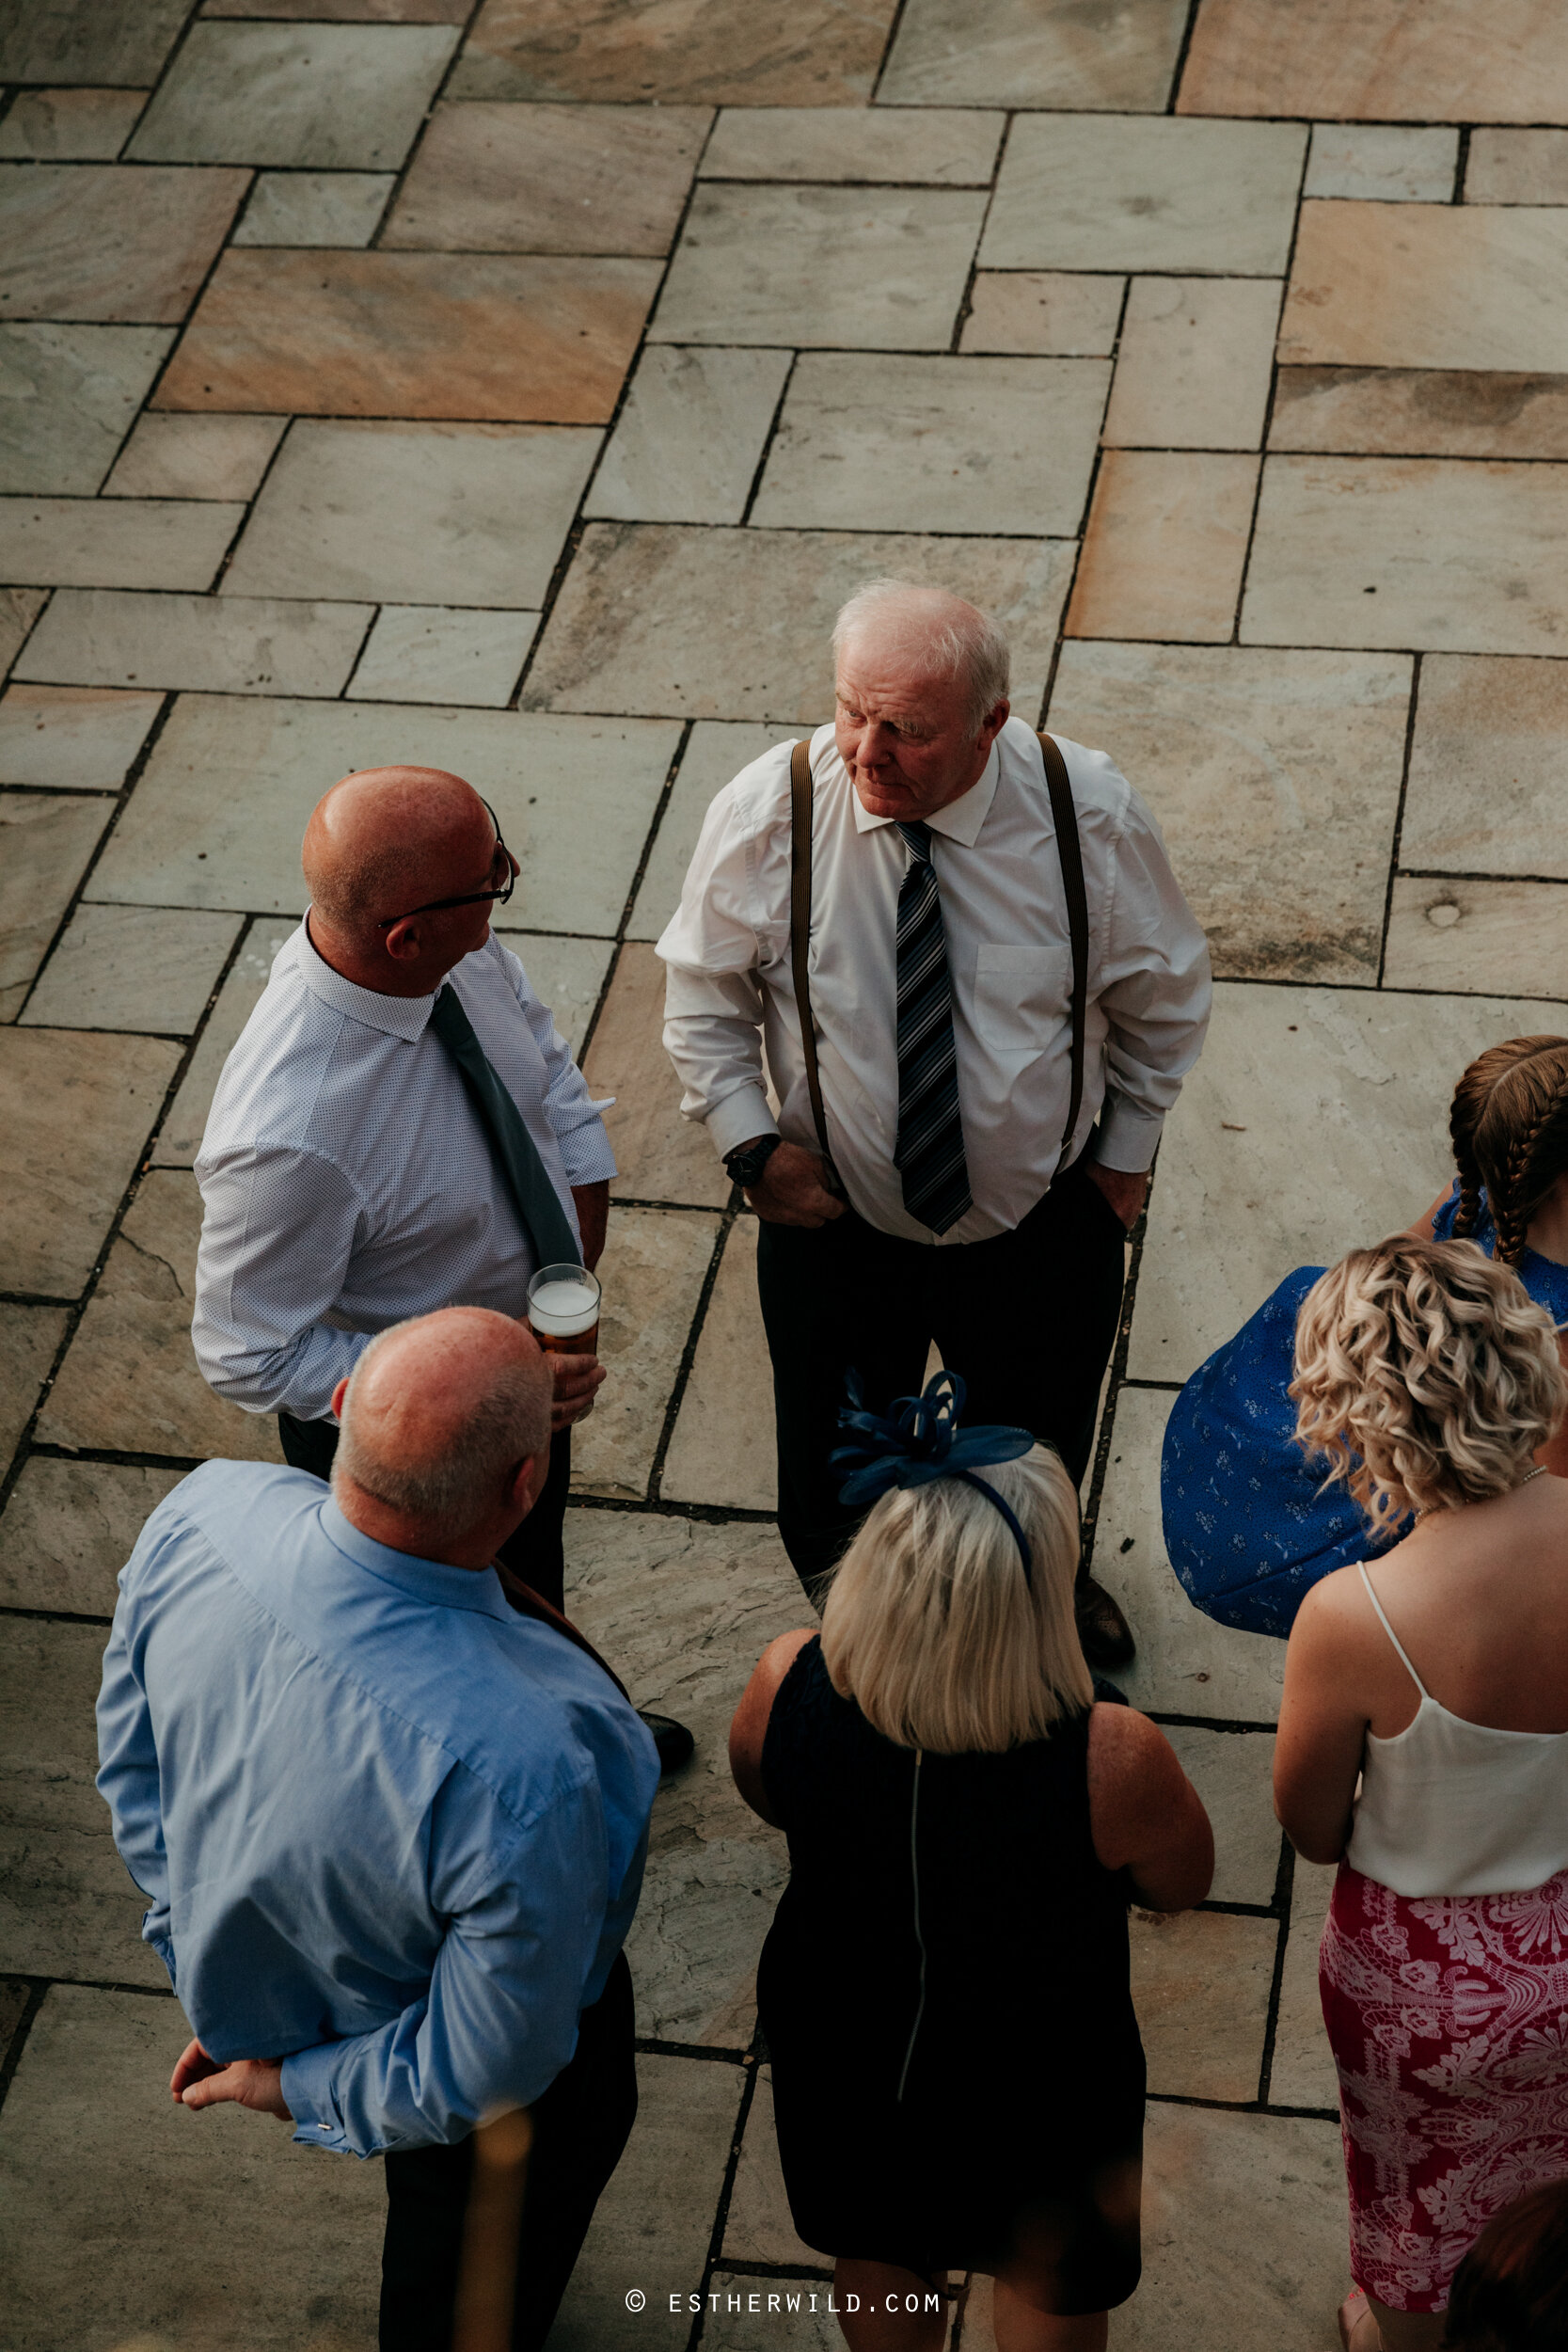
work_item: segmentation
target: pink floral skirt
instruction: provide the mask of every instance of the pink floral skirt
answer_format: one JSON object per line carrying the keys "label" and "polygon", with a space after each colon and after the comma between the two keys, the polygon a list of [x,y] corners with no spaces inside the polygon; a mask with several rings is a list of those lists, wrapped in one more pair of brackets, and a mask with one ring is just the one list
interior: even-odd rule
{"label": "pink floral skirt", "polygon": [[1321,1947],[1320,1985],[1324,2019],[1338,2068],[1351,2210],[1351,2268],[1355,2283],[1394,2311],[1419,2312],[1444,2310],[1452,2275],[1486,2221],[1530,2187],[1568,2174],[1568,1870],[1528,1893],[1411,1900],[1341,1864]]}

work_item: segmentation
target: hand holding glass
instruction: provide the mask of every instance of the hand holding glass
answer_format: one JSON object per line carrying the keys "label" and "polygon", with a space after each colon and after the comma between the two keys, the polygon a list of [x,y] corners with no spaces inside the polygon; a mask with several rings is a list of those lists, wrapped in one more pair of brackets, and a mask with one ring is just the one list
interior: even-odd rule
{"label": "hand holding glass", "polygon": [[541,1350],[549,1355],[595,1356],[602,1290],[594,1276],[581,1266],[557,1263],[539,1269],[531,1280],[528,1293],[528,1321]]}

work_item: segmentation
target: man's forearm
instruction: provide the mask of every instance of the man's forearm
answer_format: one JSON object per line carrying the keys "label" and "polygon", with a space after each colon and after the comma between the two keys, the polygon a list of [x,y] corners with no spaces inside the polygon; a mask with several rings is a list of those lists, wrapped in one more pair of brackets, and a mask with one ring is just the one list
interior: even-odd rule
{"label": "man's forearm", "polygon": [[591,1271],[595,1267],[604,1248],[607,1232],[610,1184],[608,1180],[571,1187],[581,1238],[583,1266]]}

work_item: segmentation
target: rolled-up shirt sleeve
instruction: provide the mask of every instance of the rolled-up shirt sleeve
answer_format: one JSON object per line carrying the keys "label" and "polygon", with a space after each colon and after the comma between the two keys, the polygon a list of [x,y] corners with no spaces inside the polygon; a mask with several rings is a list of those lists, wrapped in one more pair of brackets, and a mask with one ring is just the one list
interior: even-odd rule
{"label": "rolled-up shirt sleeve", "polygon": [[682,1116],[705,1124],[721,1155],[752,1137],[779,1132],[768,1104],[763,1067],[763,993],[760,972],[766,958],[752,906],[754,850],[734,787],[721,791],[709,809],[683,888],[679,908],[657,943],[657,952],[668,967],[664,1043],[682,1082]]}
{"label": "rolled-up shirt sleeve", "polygon": [[1142,1173],[1152,1162],[1165,1117],[1202,1048],[1212,1008],[1212,975],[1207,941],[1176,880],[1158,826],[1139,796],[1129,787],[1129,807],[1112,855],[1098,999],[1108,1022],[1105,1098],[1094,1156],[1108,1168]]}
{"label": "rolled-up shirt sleeve", "polygon": [[545,1062],[547,1074],[544,1111],[558,1142],[569,1184],[579,1186],[612,1179],[619,1170],[602,1115],[615,1098],[593,1098],[568,1044],[556,1028],[552,1012],[534,992],[519,958],[503,947],[502,958],[527,1025]]}
{"label": "rolled-up shirt sleeve", "polygon": [[291,1146],[263,1146],[228,1151],[200,1166],[204,1216],[198,1263],[192,1340],[199,1369],[214,1391],[253,1414],[287,1412],[302,1420],[327,1419],[337,1382],[349,1375],[372,1335],[336,1328],[325,1320],[340,1297],[364,1215],[364,1203],[351,1178],[326,1155]]}

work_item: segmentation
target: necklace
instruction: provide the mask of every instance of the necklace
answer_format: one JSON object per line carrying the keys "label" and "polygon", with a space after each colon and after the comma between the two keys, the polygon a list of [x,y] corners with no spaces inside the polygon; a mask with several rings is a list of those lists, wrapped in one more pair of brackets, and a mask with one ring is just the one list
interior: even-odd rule
{"label": "necklace", "polygon": [[[1544,1465],[1536,1465],[1530,1469],[1510,1492],[1517,1492],[1535,1479],[1546,1473]],[[1414,1515],[1415,1520],[1418,1521],[1432,1515],[1435,1511],[1446,1506],[1433,1505],[1418,1509]]]}

